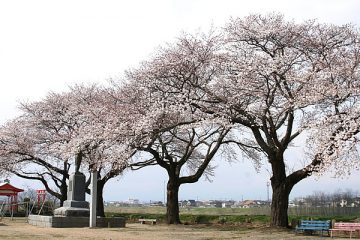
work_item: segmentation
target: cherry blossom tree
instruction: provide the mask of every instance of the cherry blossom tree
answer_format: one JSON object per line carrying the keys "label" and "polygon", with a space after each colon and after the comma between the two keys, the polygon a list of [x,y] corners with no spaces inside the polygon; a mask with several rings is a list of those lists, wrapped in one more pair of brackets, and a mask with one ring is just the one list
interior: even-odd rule
{"label": "cherry blossom tree", "polygon": [[211,59],[218,57],[212,54],[214,43],[218,38],[213,37],[199,41],[193,37],[191,41],[182,41],[175,45],[160,49],[151,60],[142,63],[140,67],[127,72],[125,83],[121,86],[122,96],[127,96],[119,102],[123,103],[128,101],[136,120],[132,122],[131,129],[134,133],[125,135],[134,136],[129,144],[136,152],[130,165],[133,169],[139,169],[146,166],[157,165],[166,170],[168,176],[167,189],[167,224],[180,224],[178,200],[179,189],[182,184],[197,182],[203,176],[208,177],[212,174],[213,168],[211,161],[218,152],[226,153],[225,157],[231,156],[232,151],[226,148],[225,142],[229,144],[227,136],[232,126],[223,126],[221,121],[209,117],[205,120],[205,114],[189,104],[192,94],[198,94],[193,91],[188,91],[191,86],[183,86],[188,83],[184,80],[191,78],[196,78],[200,81],[205,81],[201,78],[208,79],[217,70],[211,63]]}
{"label": "cherry blossom tree", "polygon": [[[309,21],[299,24],[289,21],[285,21],[282,15],[271,14],[266,16],[256,15],[231,20],[224,29],[224,44],[223,53],[228,55],[221,74],[200,85],[193,84],[197,89],[201,89],[206,97],[193,99],[192,105],[207,113],[228,119],[233,124],[242,126],[248,134],[243,134],[242,139],[247,142],[249,149],[260,152],[269,163],[272,171],[271,182],[272,190],[271,225],[288,227],[287,207],[289,195],[295,184],[307,177],[324,170],[328,164],[335,164],[340,172],[345,168],[344,163],[338,161],[345,149],[352,149],[355,154],[359,124],[359,34],[351,25],[340,26],[320,24],[315,21]],[[285,159],[284,155],[289,146],[300,136],[315,140],[317,146],[307,164],[292,172],[285,166],[294,159]],[[359,162],[350,161],[346,166],[353,166]],[[359,156],[358,152],[354,155]]]}
{"label": "cherry blossom tree", "polygon": [[[104,210],[102,194],[105,183],[110,179],[118,175],[126,168],[124,151],[121,144],[110,136],[109,126],[113,123],[105,118],[106,108],[103,104],[109,102],[106,98],[108,91],[97,86],[79,86],[72,87],[67,93],[50,93],[43,101],[22,104],[23,115],[15,122],[1,128],[1,152],[2,164],[7,166],[8,171],[24,178],[40,180],[49,192],[59,198],[62,202],[66,199],[67,191],[66,180],[69,176],[70,163],[74,162],[74,156],[82,161],[83,170],[87,171],[86,166],[97,170],[99,175],[98,182],[98,214],[104,216]],[[51,176],[56,186],[60,189],[60,193],[50,188],[47,176]],[[57,164],[64,165],[64,169],[58,169]],[[34,166],[41,166],[40,170]],[[30,168],[31,171],[23,171]],[[53,175],[52,171],[58,173]]]}
{"label": "cherry blossom tree", "polygon": [[67,185],[66,181],[69,177],[69,172],[70,164],[67,160],[63,160],[60,156],[50,153],[48,148],[45,146],[45,142],[50,140],[45,132],[33,127],[24,117],[20,117],[20,118],[10,121],[0,128],[0,158],[2,174],[8,174],[10,173],[25,179],[40,181],[44,186],[47,192],[59,199],[61,207],[67,196]]}
{"label": "cherry blossom tree", "polygon": [[[138,81],[151,82],[151,89],[156,93],[153,97],[159,99],[155,109],[160,115],[163,105],[180,113],[185,109],[195,114],[195,119],[218,120],[240,129],[236,142],[246,152],[245,156],[259,164],[263,160],[267,160],[272,169],[271,183],[273,194],[271,209],[271,225],[288,227],[287,209],[289,195],[295,184],[315,173],[320,174],[333,166],[336,175],[359,164],[358,142],[359,122],[359,33],[350,25],[339,26],[323,24],[312,21],[301,23],[286,21],[282,15],[272,14],[266,16],[252,15],[245,18],[232,19],[219,34],[199,35],[195,36],[184,35],[175,43],[159,50],[157,55],[150,61],[145,63],[137,75]],[[284,157],[289,148],[298,138],[307,138],[312,147],[308,152],[306,164]],[[293,171],[286,167],[289,163],[300,168]]]}
{"label": "cherry blossom tree", "polygon": [[[192,127],[185,125],[180,127],[175,127],[167,131],[154,134],[152,141],[146,145],[135,147],[138,151],[137,154],[141,160],[137,160],[131,165],[133,169],[138,169],[145,166],[158,165],[167,171],[168,176],[167,189],[167,224],[180,224],[178,197],[180,187],[182,184],[195,183],[204,175],[208,177],[213,175],[213,167],[210,162],[221,147],[225,140],[225,137],[229,130],[219,126],[206,126]],[[149,153],[151,157],[146,157],[142,152]]]}
{"label": "cherry blossom tree", "polygon": [[[103,190],[106,182],[115,177],[120,175],[128,166],[128,161],[133,153],[126,143],[126,136],[123,134],[129,132],[119,132],[125,128],[128,130],[128,117],[125,113],[123,104],[120,112],[118,108],[118,99],[113,98],[113,89],[109,88],[102,88],[95,86],[88,87],[80,85],[72,88],[69,94],[75,107],[81,110],[81,119],[87,122],[80,127],[78,133],[69,143],[74,150],[78,149],[83,156],[85,165],[91,170],[96,169],[98,173],[97,190],[97,216],[105,216],[103,201]],[[90,182],[90,177],[87,182],[87,187]],[[86,192],[90,193],[90,189]]]}

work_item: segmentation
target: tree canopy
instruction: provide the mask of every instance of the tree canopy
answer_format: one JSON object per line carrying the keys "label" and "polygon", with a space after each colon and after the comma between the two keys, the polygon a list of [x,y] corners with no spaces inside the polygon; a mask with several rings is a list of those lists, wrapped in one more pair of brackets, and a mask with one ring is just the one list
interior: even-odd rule
{"label": "tree canopy", "polygon": [[[22,105],[24,115],[2,127],[0,136],[2,164],[11,171],[24,169],[24,157],[36,162],[39,157],[45,164],[40,165],[46,169],[49,162],[68,163],[73,154],[81,154],[88,166],[104,170],[112,176],[119,174],[127,166],[140,167],[157,164],[167,170],[169,177],[168,185],[178,185],[196,181],[211,168],[210,161],[219,149],[232,154],[234,148],[222,148],[225,144],[239,147],[242,153],[241,157],[249,159],[259,164],[265,160],[270,164],[272,172],[270,180],[273,192],[271,209],[272,225],[288,226],[287,210],[290,193],[295,184],[315,173],[320,174],[332,168],[336,174],[341,175],[360,165],[359,154],[360,108],[359,104],[360,84],[359,72],[360,54],[359,31],[351,25],[339,26],[319,23],[313,20],[300,23],[288,21],[281,14],[258,15],[254,14],[243,18],[232,18],[222,29],[212,29],[209,33],[183,34],[174,42],[157,50],[152,56],[137,67],[126,72],[125,76],[108,88],[78,86],[63,94],[51,94],[43,101]],[[290,157],[285,157],[285,153],[298,138],[307,138],[307,158],[305,164],[297,163],[295,171],[288,169],[286,165],[297,160]],[[183,165],[189,166],[193,173],[186,177],[180,170]],[[135,158],[141,151],[151,154],[148,159]]]}

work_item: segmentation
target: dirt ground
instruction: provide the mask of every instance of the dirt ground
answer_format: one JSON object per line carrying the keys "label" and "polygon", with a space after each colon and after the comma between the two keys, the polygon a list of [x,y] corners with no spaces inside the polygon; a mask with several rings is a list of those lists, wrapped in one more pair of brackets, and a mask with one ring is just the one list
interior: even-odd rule
{"label": "dirt ground", "polygon": [[[30,225],[23,220],[10,221],[9,219],[3,219],[0,224],[0,239],[15,239],[28,240],[33,239],[37,240],[60,239],[85,239],[108,240],[115,240],[119,239],[126,240],[192,240],[245,239],[260,240],[303,239],[322,239],[326,238],[330,239],[329,237],[313,236],[305,236],[301,234],[295,235],[293,231],[275,229],[264,226],[247,227],[245,226],[226,226],[186,225],[171,226],[163,224],[154,225],[133,223],[127,224],[125,228],[43,228]],[[348,235],[341,238],[332,238],[335,239],[349,239]]]}

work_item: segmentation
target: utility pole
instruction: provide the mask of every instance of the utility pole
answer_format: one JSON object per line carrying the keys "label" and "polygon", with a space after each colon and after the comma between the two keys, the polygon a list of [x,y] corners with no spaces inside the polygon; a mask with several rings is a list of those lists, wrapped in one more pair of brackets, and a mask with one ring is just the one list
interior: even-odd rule
{"label": "utility pole", "polygon": [[267,182],[266,186],[267,184],[267,201],[270,202],[269,191],[270,182]]}

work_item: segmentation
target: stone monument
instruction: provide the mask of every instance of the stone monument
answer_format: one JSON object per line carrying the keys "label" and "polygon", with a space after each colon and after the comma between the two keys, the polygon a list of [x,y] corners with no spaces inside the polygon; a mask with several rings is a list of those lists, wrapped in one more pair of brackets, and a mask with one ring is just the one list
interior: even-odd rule
{"label": "stone monument", "polygon": [[[89,203],[85,199],[85,175],[79,171],[81,160],[81,156],[78,155],[75,161],[75,172],[70,175],[67,196],[68,200],[64,201],[63,206],[54,210],[54,216],[50,216],[34,215],[30,214],[28,218],[28,223],[32,225],[44,227],[69,228],[72,227],[89,227],[125,227],[126,222],[125,218],[119,217],[114,217],[110,218],[104,217],[97,217],[95,211],[90,218]],[[96,191],[92,194],[92,198],[96,200]],[[94,209],[96,209],[95,200],[92,204]],[[96,181],[98,179],[92,179]]]}
{"label": "stone monument", "polygon": [[89,203],[85,199],[85,184],[86,178],[84,174],[78,171],[80,167],[81,161],[81,157],[77,157],[75,162],[76,164],[74,173],[70,175],[67,195],[67,199],[68,200],[64,201],[63,207],[58,208],[54,210],[54,216],[83,217],[89,217],[90,213],[89,207]]}

